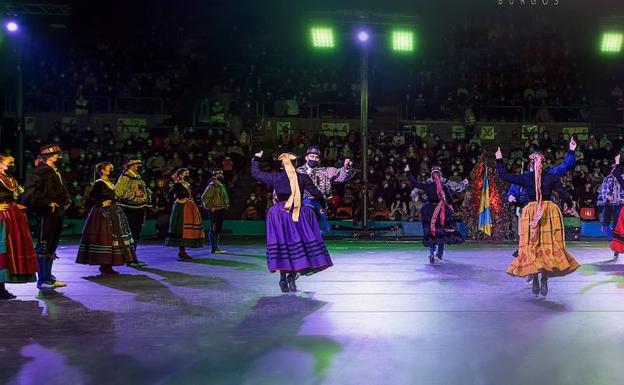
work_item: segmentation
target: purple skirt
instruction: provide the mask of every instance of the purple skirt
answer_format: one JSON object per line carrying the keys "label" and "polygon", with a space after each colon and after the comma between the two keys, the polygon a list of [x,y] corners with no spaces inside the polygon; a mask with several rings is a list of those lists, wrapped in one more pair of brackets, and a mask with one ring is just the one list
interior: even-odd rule
{"label": "purple skirt", "polygon": [[303,275],[310,275],[325,269],[333,265],[332,261],[321,235],[316,215],[313,209],[307,206],[301,206],[299,221],[295,223],[292,219],[290,212],[284,210],[285,201],[270,207],[266,218],[267,233],[267,264],[270,272],[280,271],[297,272]]}

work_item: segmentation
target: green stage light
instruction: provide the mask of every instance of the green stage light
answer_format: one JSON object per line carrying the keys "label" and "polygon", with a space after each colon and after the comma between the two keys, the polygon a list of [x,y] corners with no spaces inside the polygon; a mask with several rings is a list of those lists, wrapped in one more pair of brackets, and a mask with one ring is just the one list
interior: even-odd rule
{"label": "green stage light", "polygon": [[602,34],[601,51],[603,53],[620,53],[622,48],[623,34],[619,32],[606,32]]}
{"label": "green stage light", "polygon": [[312,43],[314,48],[335,48],[334,32],[332,28],[328,27],[311,27],[311,33]]}
{"label": "green stage light", "polygon": [[407,30],[394,30],[391,35],[392,37],[392,50],[398,52],[413,52],[415,43],[414,32]]}

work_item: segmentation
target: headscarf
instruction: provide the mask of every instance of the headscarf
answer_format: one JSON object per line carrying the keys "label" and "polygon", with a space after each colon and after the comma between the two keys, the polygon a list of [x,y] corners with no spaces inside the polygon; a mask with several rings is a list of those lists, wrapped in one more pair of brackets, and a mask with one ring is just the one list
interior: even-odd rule
{"label": "headscarf", "polygon": [[535,183],[535,190],[537,205],[538,205],[536,217],[530,222],[530,238],[536,236],[538,232],[538,225],[541,220],[543,212],[543,204],[541,186],[544,157],[544,155],[539,152],[535,152],[528,157],[533,165]]}
{"label": "headscarf", "polygon": [[432,167],[431,175],[433,182],[436,186],[436,190],[439,200],[439,201],[435,208],[431,219],[430,226],[431,235],[436,236],[436,223],[439,216],[440,222],[442,227],[445,227],[446,211],[446,207],[450,207],[447,202],[443,184],[441,180],[441,168],[437,166]]}
{"label": "headscarf", "polygon": [[291,162],[297,159],[296,155],[289,153],[283,153],[277,158],[282,162],[290,183],[291,194],[285,204],[285,210],[290,211],[292,208],[292,218],[294,222],[298,222],[301,205],[301,195],[298,182],[296,169]]}

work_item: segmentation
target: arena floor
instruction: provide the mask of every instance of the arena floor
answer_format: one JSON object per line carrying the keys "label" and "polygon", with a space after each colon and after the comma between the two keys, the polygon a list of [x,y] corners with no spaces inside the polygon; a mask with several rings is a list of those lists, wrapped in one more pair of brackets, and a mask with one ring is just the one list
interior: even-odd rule
{"label": "arena floor", "polygon": [[551,280],[548,298],[535,298],[524,281],[505,275],[514,245],[469,244],[449,249],[444,263],[431,266],[426,262],[427,252],[418,242],[338,241],[327,242],[336,266],[324,272],[298,280],[300,293],[282,295],[277,285],[277,276],[266,272],[263,241],[224,242],[228,255],[210,255],[208,249],[190,250],[195,262],[177,262],[175,250],[154,244],[140,245],[139,254],[150,265],[141,271],[122,267],[120,277],[98,277],[97,268],[73,264],[77,246],[64,244],[54,274],[70,285],[54,294],[39,295],[34,284],[8,287],[19,299],[0,302],[0,384],[268,384],[358,384],[506,384],[593,385],[621,383],[624,373],[624,267],[613,260],[606,242],[575,242],[569,248],[584,266],[571,276]]}

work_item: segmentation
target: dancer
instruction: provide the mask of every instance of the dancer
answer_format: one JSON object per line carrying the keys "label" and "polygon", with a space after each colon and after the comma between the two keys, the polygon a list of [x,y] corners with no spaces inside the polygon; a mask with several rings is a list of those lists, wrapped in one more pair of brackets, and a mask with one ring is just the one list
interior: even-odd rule
{"label": "dancer", "polygon": [[310,275],[334,265],[322,238],[316,216],[312,208],[302,204],[302,193],[307,189],[315,200],[323,202],[323,196],[306,174],[297,173],[292,163],[296,159],[296,155],[288,153],[281,154],[278,159],[282,162],[283,169],[278,172],[262,172],[259,163],[264,151],[257,152],[252,162],[251,171],[253,177],[274,189],[279,202],[269,209],[266,222],[267,230],[267,264],[270,272],[280,271],[280,278],[279,285],[283,293],[291,291],[296,293],[297,289],[295,282],[299,274],[304,275]]}
{"label": "dancer", "polygon": [[313,208],[316,212],[319,219],[319,224],[323,233],[329,232],[330,228],[325,211],[320,209],[326,201],[330,200],[332,196],[332,183],[343,183],[348,181],[355,175],[356,170],[352,168],[352,163],[350,159],[346,158],[342,168],[326,167],[319,167],[321,160],[321,152],[319,146],[313,145],[307,149],[305,160],[307,162],[302,166],[297,168],[297,172],[308,175],[312,180],[314,185],[322,194],[323,199],[319,200],[314,197],[311,191],[304,191],[304,204]]}
{"label": "dancer", "polygon": [[[600,188],[597,201],[597,205],[600,210],[599,218],[602,230],[607,236],[610,243],[614,239],[613,230],[617,225],[621,208],[624,203],[624,190],[617,181],[614,172],[617,165],[614,165],[609,174],[604,179]],[[618,251],[614,251],[614,260],[617,260],[619,255]]]}
{"label": "dancer", "polygon": [[5,285],[7,283],[24,283],[37,281],[35,274],[38,270],[37,256],[33,244],[27,218],[24,212],[26,207],[18,203],[20,197],[24,191],[14,177],[15,169],[15,161],[11,155],[0,154],[0,300],[14,299],[16,296],[7,291]]}
{"label": "dancer", "polygon": [[37,167],[27,179],[25,184],[24,201],[29,208],[36,216],[37,242],[36,250],[39,264],[39,271],[37,285],[39,289],[45,290],[68,286],[65,282],[56,279],[52,272],[53,262],[57,257],[56,253],[63,227],[63,221],[66,209],[71,202],[69,193],[58,170],[63,160],[61,148],[57,144],[43,145],[36,161]]}
{"label": "dancer", "polygon": [[411,173],[409,165],[406,165],[404,170],[409,180],[412,187],[422,190],[427,194],[427,202],[421,207],[421,219],[423,230],[423,245],[429,248],[430,251],[429,260],[431,264],[435,264],[435,258],[442,260],[444,253],[446,244],[459,244],[464,242],[462,235],[457,231],[452,218],[453,211],[452,206],[452,193],[450,187],[442,183],[442,174],[440,166],[433,166],[431,169],[431,178],[432,182],[418,182]]}
{"label": "dancer", "polygon": [[212,175],[212,180],[208,185],[203,193],[201,198],[203,207],[209,212],[210,218],[210,226],[211,226],[209,235],[210,239],[212,253],[221,254],[226,252],[219,247],[220,236],[222,229],[224,217],[224,213],[229,207],[229,197],[225,186],[223,182],[224,176],[223,171],[219,169],[214,169]]}
{"label": "dancer", "polygon": [[[126,163],[124,169],[115,186],[115,192],[117,199],[117,203],[123,210],[127,218],[133,238],[135,253],[141,236],[141,232],[145,221],[146,209],[151,206],[151,192],[147,187],[140,174],[143,167],[141,159],[129,159]],[[126,265],[136,268],[147,266],[147,264],[139,260],[135,256],[135,259]]]}
{"label": "dancer", "polygon": [[[520,230],[518,256],[510,265],[507,271],[510,275],[521,277],[533,275],[533,283],[532,288],[535,295],[541,294],[546,297],[548,290],[548,278],[570,274],[581,266],[566,249],[565,242],[563,218],[559,207],[551,201],[553,191],[557,192],[561,201],[566,202],[567,206],[571,208],[572,203],[569,195],[562,186],[559,176],[543,171],[544,156],[539,152],[535,152],[528,157],[532,165],[532,171],[516,175],[512,175],[508,173],[502,159],[502,153],[499,147],[495,153],[497,171],[501,179],[508,182],[526,188],[530,201],[522,211]],[[541,281],[538,277],[541,272]]]}
{"label": "dancer", "polygon": [[103,274],[115,275],[119,273],[111,266],[118,266],[136,261],[134,242],[127,219],[124,212],[116,203],[115,187],[109,178],[113,171],[113,165],[109,162],[103,162],[95,165],[95,171],[99,178],[95,182],[89,197],[94,204],[89,213],[84,225],[77,255],[76,264],[99,265],[99,271]]}
{"label": "dancer", "polygon": [[[576,152],[577,144],[574,137],[570,137],[569,148],[561,164],[546,169],[546,172],[561,177],[567,172],[574,169],[576,165]],[[511,185],[506,196],[506,201],[516,207],[516,215],[518,218],[518,230],[520,221],[522,209],[529,203],[529,195],[524,187],[517,185]],[[533,171],[533,162],[529,162],[529,171]],[[517,257],[519,250],[515,250],[512,256]],[[531,282],[532,276],[527,276],[527,282]]]}
{"label": "dancer", "polygon": [[[610,246],[613,251],[616,258],[620,253],[624,252],[624,210],[620,210],[616,226],[613,232],[611,241],[610,242]],[[620,164],[620,159],[621,157],[619,153],[615,158],[615,165],[612,171],[612,175],[616,179],[618,184],[621,189],[624,189],[624,180],[622,177],[622,167]]]}
{"label": "dancer", "polygon": [[189,170],[185,168],[180,168],[171,176],[175,183],[168,193],[167,198],[168,201],[174,201],[169,224],[169,229],[165,241],[165,245],[179,247],[178,258],[182,261],[186,261],[193,258],[186,252],[186,247],[199,248],[203,246],[203,242],[205,235],[199,209],[194,201],[190,184],[186,181],[189,177]]}

